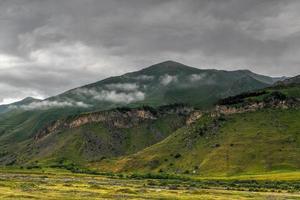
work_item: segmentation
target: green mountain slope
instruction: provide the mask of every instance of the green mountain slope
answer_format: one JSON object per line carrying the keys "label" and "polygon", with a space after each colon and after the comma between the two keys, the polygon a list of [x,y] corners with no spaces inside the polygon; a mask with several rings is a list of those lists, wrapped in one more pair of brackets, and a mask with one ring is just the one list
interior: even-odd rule
{"label": "green mountain slope", "polygon": [[106,109],[126,105],[133,106],[147,104],[145,105],[156,106],[181,102],[204,108],[210,107],[217,99],[251,90],[265,87],[273,83],[273,78],[256,74],[246,70],[230,71],[208,70],[203,70],[191,67],[172,61],[167,61],[149,67],[139,71],[116,77],[112,77],[95,83],[71,90],[47,100],[64,102],[65,101],[81,102],[99,109]]}
{"label": "green mountain slope", "polygon": [[208,176],[209,175],[233,175],[247,173],[260,173],[268,171],[281,170],[300,170],[299,149],[300,144],[299,133],[300,127],[297,119],[300,117],[300,110],[277,110],[267,109],[265,110],[249,113],[237,114],[226,117],[224,121],[215,123],[216,129],[208,130],[203,133],[197,127],[206,123],[200,120],[193,126],[180,129],[163,141],[148,148],[138,153],[111,163],[111,161],[103,161],[95,167],[100,170],[131,172],[149,172],[188,173]]}
{"label": "green mountain slope", "polygon": [[233,175],[249,173],[261,173],[280,170],[300,170],[300,125],[299,121],[300,117],[300,85],[293,84],[282,87],[272,87],[252,93],[246,93],[220,101],[222,105],[218,106],[214,112],[210,113],[204,113],[200,118],[190,125],[181,128],[162,141],[135,154],[114,160],[102,161],[91,166],[100,170],[128,172],[153,172],[184,173],[201,175],[205,176],[216,175]]}
{"label": "green mountain slope", "polygon": [[[41,130],[55,122],[66,119],[70,116],[77,117],[83,113],[108,110],[125,105],[129,108],[140,107],[144,105],[156,107],[176,103],[185,103],[201,109],[212,109],[214,104],[220,98],[226,97],[240,93],[269,86],[273,79],[269,77],[258,75],[246,70],[231,71],[205,70],[191,67],[171,61],[167,61],[149,67],[139,71],[130,73],[117,77],[113,77],[88,85],[73,89],[62,94],[40,101],[35,101],[12,105],[16,108],[0,115],[0,163],[4,164],[23,163],[37,161],[56,160],[66,158],[78,162],[84,162],[99,159],[103,157],[111,157],[125,155],[138,151],[163,139],[174,131],[173,121],[177,123],[176,129],[184,125],[181,116],[163,118],[161,115],[157,120],[163,124],[140,124],[134,128],[115,130],[105,124],[97,123],[91,123],[78,127],[59,130],[59,134],[51,134],[41,140],[35,140]],[[91,144],[97,148],[94,152],[83,145],[89,140],[101,140],[101,143]],[[156,130],[161,131],[161,137],[155,137]],[[121,145],[116,145],[123,139],[127,141]],[[139,140],[135,141],[137,134],[141,134]],[[101,137],[106,138],[106,142],[102,143]],[[167,128],[155,127],[159,125]],[[102,146],[99,151],[99,145]]]}
{"label": "green mountain slope", "polygon": [[[40,130],[33,136],[20,142],[19,145],[9,146],[2,146],[0,150],[2,154],[0,161],[3,164],[20,164],[25,165],[37,162],[47,164],[55,164],[68,161],[80,165],[90,161],[100,160],[107,157],[113,157],[131,154],[150,146],[160,141],[185,124],[186,115],[190,112],[190,108],[179,105],[166,106],[156,109],[149,107],[134,109],[125,108],[99,112],[89,113],[71,116],[57,120]],[[7,144],[11,145],[13,141]]]}

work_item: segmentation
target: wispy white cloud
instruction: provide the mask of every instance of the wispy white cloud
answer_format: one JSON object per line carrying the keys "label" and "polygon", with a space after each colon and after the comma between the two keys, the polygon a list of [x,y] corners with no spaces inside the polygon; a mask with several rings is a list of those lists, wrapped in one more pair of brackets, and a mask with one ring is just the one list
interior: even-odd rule
{"label": "wispy white cloud", "polygon": [[19,101],[22,99],[12,98],[4,98],[0,101],[0,105],[4,105]]}
{"label": "wispy white cloud", "polygon": [[168,74],[166,74],[160,78],[160,80],[161,84],[165,85],[165,86],[173,82],[177,82],[178,79],[177,76],[172,76]]}
{"label": "wispy white cloud", "polygon": [[154,78],[154,76],[144,75],[139,75],[141,76],[134,77],[134,79],[139,80],[148,81],[149,80],[153,80]]}
{"label": "wispy white cloud", "polygon": [[118,83],[114,84],[108,84],[104,86],[110,90],[116,90],[131,91],[137,90],[140,87],[135,83]]}
{"label": "wispy white cloud", "polygon": [[189,80],[192,82],[200,81],[201,80],[206,77],[206,74],[193,74],[189,76]]}
{"label": "wispy white cloud", "polygon": [[74,107],[81,107],[85,108],[89,107],[89,105],[82,102],[63,101],[54,101],[44,100],[46,101],[34,102],[33,102],[27,105],[15,106],[10,106],[11,109],[16,109],[33,110],[45,110],[53,108]]}
{"label": "wispy white cloud", "polygon": [[79,88],[72,91],[72,93],[76,95],[85,97],[96,96],[98,93],[99,92],[95,89]]}
{"label": "wispy white cloud", "polygon": [[134,91],[126,93],[124,92],[120,92],[103,90],[97,96],[93,97],[98,100],[105,101],[113,102],[118,103],[128,103],[140,101],[144,100],[146,94],[140,91]]}
{"label": "wispy white cloud", "polygon": [[141,101],[145,99],[145,93],[136,89],[130,88],[133,90],[128,90],[129,88],[125,88],[128,89],[123,91],[111,90],[105,90],[107,89],[101,90],[81,88],[73,91],[74,94],[80,95],[86,98],[91,98],[100,101],[105,101],[117,103],[125,103],[127,104],[133,102]]}

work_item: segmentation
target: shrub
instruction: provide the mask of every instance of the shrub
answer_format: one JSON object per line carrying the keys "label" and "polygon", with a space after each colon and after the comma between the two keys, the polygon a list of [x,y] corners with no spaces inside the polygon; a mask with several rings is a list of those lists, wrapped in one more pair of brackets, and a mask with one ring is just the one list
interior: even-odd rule
{"label": "shrub", "polygon": [[182,154],[179,153],[175,154],[174,158],[178,159],[179,157],[180,159],[181,155]]}
{"label": "shrub", "polygon": [[275,91],[265,97],[263,100],[265,102],[271,102],[275,100],[286,100],[287,98],[288,97],[284,94],[278,91]]}
{"label": "shrub", "polygon": [[244,102],[245,99],[251,97],[255,97],[266,94],[268,92],[264,91],[261,91],[257,92],[249,92],[243,93],[239,95],[229,97],[222,99],[217,102],[217,104],[222,105],[229,105],[236,104]]}
{"label": "shrub", "polygon": [[41,169],[41,167],[37,165],[30,165],[26,166],[26,169]]}
{"label": "shrub", "polygon": [[151,160],[148,164],[151,169],[154,169],[159,166],[160,163],[159,160]]}

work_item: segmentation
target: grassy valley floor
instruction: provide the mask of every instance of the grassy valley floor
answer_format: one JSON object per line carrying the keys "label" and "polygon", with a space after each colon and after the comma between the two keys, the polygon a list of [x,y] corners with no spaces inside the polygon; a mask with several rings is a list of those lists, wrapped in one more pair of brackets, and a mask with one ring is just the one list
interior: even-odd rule
{"label": "grassy valley floor", "polygon": [[216,177],[212,178],[198,177],[175,177],[168,179],[162,179],[161,177],[151,178],[151,176],[132,177],[124,174],[100,175],[81,174],[71,173],[68,171],[53,169],[34,169],[30,170],[8,169],[0,169],[0,199],[103,199],[203,199],[207,200],[224,199],[240,200],[253,199],[279,200],[288,199],[300,199],[300,172],[279,172],[260,175],[247,175],[231,177]]}

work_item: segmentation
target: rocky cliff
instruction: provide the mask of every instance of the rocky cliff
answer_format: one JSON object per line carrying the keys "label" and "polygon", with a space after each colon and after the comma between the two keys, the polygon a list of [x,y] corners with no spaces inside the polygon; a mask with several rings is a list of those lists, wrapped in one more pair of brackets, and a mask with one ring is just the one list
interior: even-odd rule
{"label": "rocky cliff", "polygon": [[189,115],[193,109],[189,107],[181,105],[171,105],[167,106],[163,106],[156,109],[149,107],[144,107],[132,109],[123,108],[115,109],[107,111],[95,112],[83,114],[76,116],[71,116],[67,118],[54,121],[49,124],[35,134],[35,140],[41,139],[47,136],[52,133],[67,129],[71,129],[80,127],[87,124],[96,123],[102,123],[109,127],[114,128],[124,128],[124,129],[133,127],[145,121],[157,120],[159,118],[165,115],[171,114],[184,115]]}

